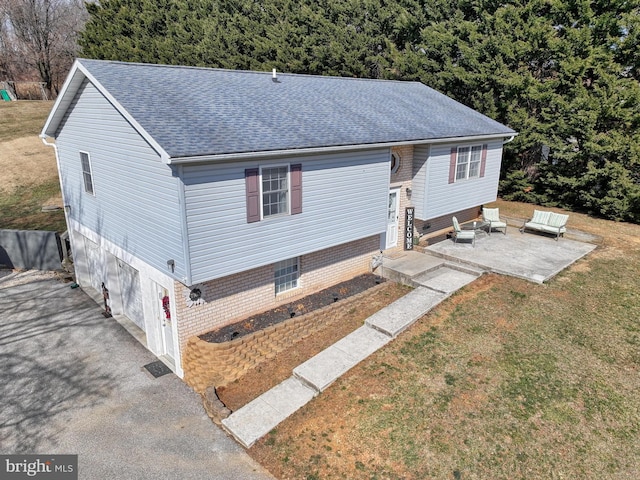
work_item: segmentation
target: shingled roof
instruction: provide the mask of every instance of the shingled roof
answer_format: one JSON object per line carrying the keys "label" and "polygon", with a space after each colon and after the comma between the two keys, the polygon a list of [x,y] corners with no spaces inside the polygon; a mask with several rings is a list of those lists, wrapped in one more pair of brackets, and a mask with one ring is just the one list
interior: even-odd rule
{"label": "shingled roof", "polygon": [[55,137],[65,112],[85,78],[92,82],[168,161],[179,158],[351,146],[426,142],[463,137],[513,135],[513,130],[420,83],[278,73],[275,81],[271,72],[258,72],[78,59],[42,132],[43,136]]}

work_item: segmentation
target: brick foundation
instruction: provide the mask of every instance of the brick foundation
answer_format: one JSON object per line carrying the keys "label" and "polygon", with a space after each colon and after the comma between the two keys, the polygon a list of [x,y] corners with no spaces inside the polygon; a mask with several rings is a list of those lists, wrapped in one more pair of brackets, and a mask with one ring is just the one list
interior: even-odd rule
{"label": "brick foundation", "polygon": [[371,272],[371,258],[379,252],[379,236],[372,236],[300,257],[299,262],[300,275],[298,288],[276,295],[274,283],[274,265],[269,265],[207,282],[200,286],[205,304],[188,307],[186,299],[190,290],[179,282],[175,284],[178,331],[181,352],[185,352],[187,341],[192,337],[213,330],[317,292],[327,287],[350,279],[362,274]]}
{"label": "brick foundation", "polygon": [[473,207],[461,211],[455,212],[442,216],[428,220],[415,219],[415,226],[420,235],[420,243],[427,245],[440,240],[449,232],[453,231],[452,217],[456,216],[459,222],[462,223],[478,218],[481,214],[481,207]]}

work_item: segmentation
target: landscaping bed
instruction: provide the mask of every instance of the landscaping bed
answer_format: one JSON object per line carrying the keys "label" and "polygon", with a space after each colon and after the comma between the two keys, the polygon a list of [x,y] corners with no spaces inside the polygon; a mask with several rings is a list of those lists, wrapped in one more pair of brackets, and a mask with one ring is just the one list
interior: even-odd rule
{"label": "landscaping bed", "polygon": [[272,358],[265,360],[236,380],[217,389],[217,393],[224,404],[233,411],[238,409],[268,390],[291,376],[294,368],[349,334],[361,326],[367,318],[386,306],[407,294],[412,288],[388,280],[365,295],[353,299],[348,308],[339,310],[341,313],[313,334],[292,344]]}
{"label": "landscaping bed", "polygon": [[278,307],[247,318],[240,321],[202,335],[198,338],[211,343],[221,343],[229,341],[282,322],[290,318],[312,312],[335,302],[352,296],[365,291],[381,283],[386,282],[384,278],[369,273],[361,275],[300,299]]}

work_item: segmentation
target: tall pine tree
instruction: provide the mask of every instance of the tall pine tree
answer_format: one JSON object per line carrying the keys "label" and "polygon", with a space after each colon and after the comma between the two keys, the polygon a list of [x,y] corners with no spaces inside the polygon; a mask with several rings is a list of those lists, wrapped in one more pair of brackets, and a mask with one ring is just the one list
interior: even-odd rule
{"label": "tall pine tree", "polygon": [[243,69],[269,70],[274,67],[288,72],[421,81],[521,132],[507,147],[501,185],[504,197],[582,210],[610,218],[640,222],[640,0],[240,0],[105,0],[87,5],[91,16],[81,41],[84,55],[94,58]]}

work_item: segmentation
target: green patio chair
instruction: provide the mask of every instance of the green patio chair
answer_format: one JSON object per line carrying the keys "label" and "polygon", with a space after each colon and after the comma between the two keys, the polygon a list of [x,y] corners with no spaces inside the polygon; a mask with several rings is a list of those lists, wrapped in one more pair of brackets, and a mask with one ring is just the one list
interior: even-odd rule
{"label": "green patio chair", "polygon": [[454,216],[452,219],[454,231],[454,243],[457,243],[458,239],[467,240],[472,240],[472,246],[475,247],[475,230],[462,230],[456,217]]}
{"label": "green patio chair", "polygon": [[507,223],[501,220],[499,214],[499,208],[486,208],[482,207],[482,216],[484,221],[490,223],[489,230],[490,233],[492,229],[500,230],[501,228],[506,236],[507,231]]}

